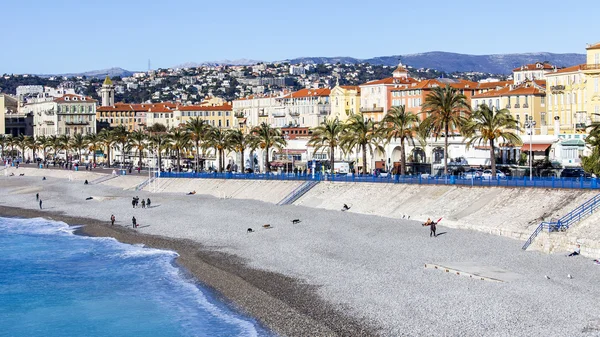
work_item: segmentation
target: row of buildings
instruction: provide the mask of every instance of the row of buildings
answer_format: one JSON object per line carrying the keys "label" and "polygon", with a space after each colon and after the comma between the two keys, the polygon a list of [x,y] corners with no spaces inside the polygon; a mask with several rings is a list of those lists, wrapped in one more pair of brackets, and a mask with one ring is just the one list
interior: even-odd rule
{"label": "row of buildings", "polygon": [[[442,78],[423,80],[410,77],[407,68],[400,63],[388,78],[371,81],[355,86],[336,85],[332,88],[308,88],[292,92],[284,91],[273,94],[260,94],[228,101],[215,97],[206,98],[201,104],[189,105],[171,102],[130,104],[115,102],[115,87],[110,78],[106,78],[99,91],[100,102],[67,89],[21,88],[18,97],[0,95],[0,132],[16,134],[30,132],[34,135],[84,134],[97,132],[99,128],[123,126],[129,130],[142,130],[158,122],[169,128],[178,126],[195,117],[206,120],[210,125],[226,129],[237,128],[247,130],[264,122],[281,128],[289,141],[288,155],[283,151],[274,154],[286,159],[298,159],[298,164],[317,158],[326,159],[327,153],[313,154],[306,150],[306,143],[311,129],[330,117],[343,121],[353,114],[360,113],[375,121],[380,121],[393,106],[404,106],[407,111],[419,113],[428,94],[436,87],[449,85],[464,94],[474,109],[483,104],[498,109],[508,109],[521,125],[519,132],[526,142],[529,137],[530,147],[536,155],[546,157],[566,165],[576,165],[585,151],[586,126],[600,117],[600,43],[587,46],[587,63],[561,69],[547,63],[539,62],[514,68],[511,81],[472,82],[467,80]],[[462,139],[453,139],[449,156],[453,158],[470,158],[469,163],[484,164],[488,155],[485,148],[466,148]],[[425,149],[415,145],[410,149],[413,160],[434,163],[441,161],[439,148],[433,139]],[[384,167],[390,167],[398,159],[394,152],[398,144],[390,144],[387,153],[373,155],[371,166],[376,162],[384,162]],[[518,158],[521,152],[528,152],[526,148],[512,149],[502,149],[501,157]]]}

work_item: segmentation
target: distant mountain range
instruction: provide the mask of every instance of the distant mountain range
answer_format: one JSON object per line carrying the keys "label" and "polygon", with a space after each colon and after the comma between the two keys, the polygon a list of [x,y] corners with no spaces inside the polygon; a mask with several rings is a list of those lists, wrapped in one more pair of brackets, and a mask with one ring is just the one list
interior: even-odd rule
{"label": "distant mountain range", "polygon": [[401,55],[385,56],[366,59],[360,59],[349,57],[304,57],[286,60],[292,64],[305,63],[319,64],[326,63],[334,64],[338,62],[343,64],[368,63],[375,65],[383,65],[394,66],[398,64],[399,59],[405,64],[417,68],[430,68],[446,72],[471,72],[469,71],[500,74],[506,74],[511,73],[513,69],[522,65],[531,63],[547,61],[559,67],[566,67],[586,62],[586,54],[569,53],[561,54],[543,52],[535,53],[503,54],[481,55],[471,55],[436,51],[425,53]]}
{"label": "distant mountain range", "polygon": [[232,60],[224,59],[226,60],[214,61],[208,61],[199,63],[195,62],[189,62],[174,66],[173,68],[178,68],[180,69],[185,68],[189,68],[203,66],[229,65],[241,65],[243,66],[254,65],[258,63],[264,62],[264,61],[248,59],[240,59]]}
{"label": "distant mountain range", "polygon": [[[385,56],[363,59],[348,57],[303,57],[280,61],[278,62],[289,62],[293,64],[323,64],[327,63],[332,64],[338,63],[346,64],[369,63],[375,65],[384,65],[393,66],[397,65],[400,59],[403,63],[414,68],[429,68],[450,73],[455,72],[478,72],[498,74],[509,74],[515,68],[525,64],[547,61],[559,67],[568,67],[586,62],[586,54],[566,53],[562,54],[542,52],[536,53],[473,55],[434,51],[430,52],[415,54]],[[90,78],[101,78],[107,75],[111,77],[117,76],[124,77],[131,76],[134,72],[120,68],[114,68],[77,73],[49,75],[39,75],[43,77],[58,76],[86,76]],[[248,59],[239,59],[204,62],[200,63],[190,62],[178,65],[171,68],[188,68],[206,65],[253,65],[264,61]]]}
{"label": "distant mountain range", "polygon": [[113,67],[113,68],[98,70],[89,71],[81,73],[56,74],[52,75],[38,75],[41,77],[63,76],[68,77],[72,77],[85,76],[89,78],[103,78],[108,75],[111,78],[115,76],[125,77],[132,76],[134,72],[130,71],[117,67]]}

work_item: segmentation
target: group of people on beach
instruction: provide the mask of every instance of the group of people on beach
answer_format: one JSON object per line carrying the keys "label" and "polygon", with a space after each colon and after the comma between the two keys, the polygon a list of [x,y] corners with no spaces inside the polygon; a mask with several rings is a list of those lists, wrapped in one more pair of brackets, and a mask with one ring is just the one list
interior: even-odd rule
{"label": "group of people on beach", "polygon": [[[150,208],[151,202],[150,198],[147,198],[147,200],[143,199],[141,201],[141,207],[144,208]],[[132,200],[132,204],[133,208],[137,208],[138,204],[140,204],[140,199],[138,196],[134,196]]]}

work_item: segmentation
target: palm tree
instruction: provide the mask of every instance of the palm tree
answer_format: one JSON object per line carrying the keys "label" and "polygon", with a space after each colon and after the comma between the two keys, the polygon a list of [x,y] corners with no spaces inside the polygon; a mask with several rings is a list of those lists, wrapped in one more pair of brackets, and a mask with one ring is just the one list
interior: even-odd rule
{"label": "palm tree", "polygon": [[58,138],[56,135],[52,135],[47,137],[48,146],[52,149],[53,153],[53,160],[56,160],[56,158],[58,151],[58,147],[59,141],[58,143]]}
{"label": "palm tree", "polygon": [[151,135],[149,139],[151,147],[156,149],[159,171],[162,167],[162,153],[167,150],[171,142],[171,136],[165,133],[156,133]]}
{"label": "palm tree", "polygon": [[269,150],[272,148],[280,148],[286,145],[286,141],[281,134],[281,129],[273,128],[265,122],[263,122],[258,126],[254,127],[251,132],[257,137],[257,142],[260,148],[265,150],[265,161],[264,168],[265,172],[270,172],[269,155]]}
{"label": "palm tree", "polygon": [[196,117],[189,120],[186,124],[186,128],[190,133],[191,140],[195,143],[195,148],[196,152],[195,155],[196,167],[197,171],[199,167],[199,153],[200,143],[204,138],[209,129],[209,124],[205,120],[198,118],[200,117]]}
{"label": "palm tree", "polygon": [[30,144],[29,137],[22,134],[19,134],[15,139],[17,147],[20,147],[21,151],[21,157],[22,161],[25,161],[25,153]]}
{"label": "palm tree", "polygon": [[33,136],[26,136],[26,147],[32,150],[32,159],[35,163],[36,156],[36,152],[38,148],[38,145]]}
{"label": "palm tree", "polygon": [[11,158],[14,162],[15,152],[15,147],[18,147],[18,142],[17,138],[13,136],[9,136],[8,138],[7,145],[10,146],[11,150]]}
{"label": "palm tree", "polygon": [[61,150],[65,151],[65,161],[68,161],[69,154],[68,156],[69,148],[69,144],[70,136],[66,135],[59,135],[57,138],[57,145],[59,150]]}
{"label": "palm tree", "polygon": [[96,153],[101,147],[102,141],[99,135],[100,134],[92,133],[88,133],[85,137],[85,143],[88,148],[89,151],[93,153],[93,163],[95,166],[96,162]]}
{"label": "palm tree", "polygon": [[82,163],[83,162],[82,157],[82,152],[81,154],[82,149],[86,146],[86,140],[83,134],[79,133],[77,133],[73,135],[69,141],[69,145],[72,149],[76,151],[79,158],[80,163]]}
{"label": "palm tree", "polygon": [[102,129],[98,134],[99,141],[103,144],[106,150],[106,152],[107,164],[109,168],[111,166],[110,155],[110,150],[113,145],[114,145],[115,141],[115,139],[113,133],[108,129]]}
{"label": "palm tree", "polygon": [[112,131],[115,142],[121,145],[121,151],[122,159],[121,163],[124,164],[126,159],[125,156],[126,147],[127,147],[129,140],[129,133],[127,129],[122,125],[118,125],[120,126],[115,127]]}
{"label": "palm tree", "polygon": [[172,140],[171,144],[171,148],[176,151],[177,155],[177,171],[181,173],[181,167],[180,163],[181,157],[181,152],[189,148],[191,139],[190,137],[190,133],[185,130],[179,129],[181,128],[177,128],[171,131],[170,139]]}
{"label": "palm tree", "polygon": [[8,141],[9,136],[4,134],[0,134],[0,157],[1,159],[4,155],[4,151]]}
{"label": "palm tree", "polygon": [[218,171],[221,172],[223,171],[224,161],[224,151],[230,148],[228,132],[225,131],[218,127],[210,127],[206,139],[207,146],[214,148],[217,156],[218,162]]}
{"label": "palm tree", "polygon": [[44,135],[41,135],[35,138],[36,146],[38,148],[43,152],[44,161],[48,160],[47,159],[47,150],[51,145],[49,141],[49,138]]}
{"label": "palm tree", "polygon": [[139,130],[136,130],[129,135],[129,140],[132,147],[136,149],[139,160],[138,161],[138,167],[140,167],[141,169],[142,163],[142,159],[143,151],[146,146],[147,141],[147,137],[145,133]]}
{"label": "palm tree", "polygon": [[443,131],[444,141],[444,175],[448,174],[447,164],[448,154],[448,138],[451,130],[460,130],[466,121],[466,116],[470,115],[471,108],[467,102],[467,98],[456,89],[448,85],[445,87],[436,87],[428,94],[422,107],[422,113],[426,114],[426,123],[431,126],[432,132],[438,137]]}
{"label": "palm tree", "polygon": [[324,147],[329,149],[331,173],[334,173],[335,155],[335,150],[339,144],[341,135],[344,131],[345,125],[341,123],[337,118],[333,119],[327,119],[318,126],[313,129],[312,135],[307,144],[309,146],[313,146],[315,153]]}
{"label": "palm tree", "polygon": [[367,149],[373,155],[374,150],[383,152],[384,151],[383,147],[379,144],[379,138],[376,129],[376,125],[372,120],[363,118],[362,112],[351,116],[350,116],[346,123],[346,131],[343,135],[340,141],[340,145],[350,151],[351,148],[358,147],[362,151],[363,169],[363,173],[367,173]]}
{"label": "palm tree", "polygon": [[492,174],[492,178],[496,178],[496,171],[495,148],[498,141],[502,141],[517,145],[521,145],[522,141],[516,132],[518,129],[518,123],[511,115],[510,111],[506,109],[495,110],[482,103],[477,110],[472,113],[469,121],[462,127],[465,134],[469,139],[466,144],[468,148],[474,143],[480,144],[482,143],[486,144],[489,143],[490,147],[490,157]]}
{"label": "palm tree", "polygon": [[404,105],[400,106],[396,106],[391,108],[384,117],[382,121],[381,132],[385,139],[390,142],[392,138],[400,140],[401,159],[400,172],[401,175],[405,175],[406,169],[405,140],[413,140],[413,133],[415,133],[419,118],[417,115],[411,112],[407,112]]}
{"label": "palm tree", "polygon": [[147,131],[151,133],[151,134],[160,133],[165,133],[168,131],[166,126],[164,124],[158,123],[154,123],[154,124],[147,128]]}
{"label": "palm tree", "polygon": [[233,150],[241,154],[240,165],[240,172],[245,172],[244,150],[249,147],[250,143],[254,142],[254,135],[250,134],[245,134],[239,129],[232,129],[227,133],[229,147]]}

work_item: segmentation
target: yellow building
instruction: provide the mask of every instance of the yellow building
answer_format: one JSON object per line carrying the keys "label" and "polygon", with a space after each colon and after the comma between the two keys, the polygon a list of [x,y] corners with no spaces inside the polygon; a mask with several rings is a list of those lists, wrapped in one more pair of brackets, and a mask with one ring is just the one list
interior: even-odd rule
{"label": "yellow building", "polygon": [[472,108],[475,109],[483,104],[495,109],[508,109],[513,117],[519,122],[520,128],[519,134],[523,135],[529,133],[525,127],[525,122],[529,120],[535,121],[534,134],[539,135],[547,135],[552,124],[547,115],[546,110],[546,98],[545,81],[527,81],[517,85],[512,85],[472,96],[471,100]]}
{"label": "yellow building", "polygon": [[553,71],[545,74],[547,82],[547,108],[548,120],[553,121],[554,135],[567,134],[581,132],[585,132],[585,126],[589,124],[590,120],[590,115],[585,105],[586,89],[586,77],[583,71],[584,64]]}
{"label": "yellow building", "polygon": [[174,112],[175,123],[180,125],[186,123],[193,118],[198,117],[203,120],[207,121],[209,125],[226,129],[233,128],[238,128],[239,126],[233,114],[231,104],[225,104],[221,105],[213,106],[200,105],[182,106]]}
{"label": "yellow building", "polygon": [[351,115],[360,112],[360,86],[340,86],[339,84],[331,90],[330,96],[331,112],[330,118],[337,118],[341,121],[346,120]]}
{"label": "yellow building", "polygon": [[586,87],[586,110],[592,121],[600,121],[600,47],[600,43],[587,46],[587,63],[582,68],[587,80]]}

